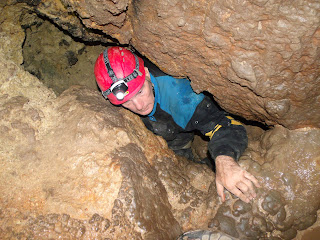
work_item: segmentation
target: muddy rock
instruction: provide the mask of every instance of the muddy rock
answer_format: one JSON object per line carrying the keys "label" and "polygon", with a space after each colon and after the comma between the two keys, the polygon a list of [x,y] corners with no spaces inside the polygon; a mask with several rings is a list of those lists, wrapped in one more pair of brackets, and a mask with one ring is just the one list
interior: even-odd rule
{"label": "muddy rock", "polygon": [[24,6],[20,4],[16,5],[7,5],[0,2],[0,8],[1,12],[0,21],[1,26],[0,29],[0,48],[8,58],[14,61],[18,64],[22,64],[23,60],[22,52],[21,50],[25,36],[24,32],[17,16],[20,16],[21,12]]}
{"label": "muddy rock", "polygon": [[[320,199],[319,170],[320,143],[318,89],[319,61],[317,57],[319,6],[315,1],[294,2],[272,1],[222,1],[194,3],[173,1],[153,4],[149,1],[13,1],[1,2],[0,31],[0,169],[0,239],[174,239],[183,232],[195,229],[220,230],[238,239],[292,239],[306,231],[318,228]],[[116,42],[111,36],[123,43],[130,43],[164,70],[176,76],[189,76],[196,91],[208,90],[224,108],[243,117],[271,124],[280,123],[284,126],[270,126],[268,131],[247,125],[250,145],[238,163],[259,178],[261,186],[256,199],[247,205],[229,193],[225,203],[221,203],[216,193],[214,174],[207,166],[190,162],[173,154],[163,139],[147,131],[138,116],[106,102],[97,90],[82,86],[69,86],[80,83],[68,76],[85,76],[85,67],[94,64],[88,42],[74,41],[71,36],[87,41]],[[69,31],[70,35],[61,35],[53,25],[38,16],[49,19],[63,30]],[[197,153],[203,157],[206,153],[205,145],[200,141]],[[49,69],[42,68],[44,60],[53,63]],[[43,49],[49,51],[46,57],[36,54]],[[60,38],[56,42],[50,33]],[[106,40],[103,33],[111,34]],[[78,70],[69,70],[78,65]],[[40,82],[39,77],[49,88]],[[36,60],[30,65],[32,57]]]}
{"label": "muddy rock", "polygon": [[52,1],[37,1],[33,4],[26,4],[28,9],[48,18],[73,36],[89,41],[129,43],[163,70],[171,75],[187,77],[192,81],[192,85],[196,92],[209,91],[221,106],[229,112],[239,115],[249,120],[259,121],[271,125],[279,124],[291,129],[306,127],[320,127],[319,114],[320,104],[318,100],[319,90],[319,56],[318,58],[320,6],[317,0],[310,0],[301,2],[265,1],[203,1],[195,3],[191,1],[161,1],[106,1]]}
{"label": "muddy rock", "polygon": [[320,64],[318,55],[320,7],[318,1],[313,0],[300,2],[266,1],[203,1],[195,3],[194,1],[164,1],[154,4],[149,1],[134,1],[132,6],[130,15],[134,34],[131,42],[137,49],[148,57],[165,71],[176,76],[186,76],[190,78],[193,88],[197,91],[208,91],[213,95],[219,104],[229,112],[242,116],[247,119],[256,120],[270,124],[280,124],[292,129],[307,126],[319,127],[320,120],[319,84]]}
{"label": "muddy rock", "polygon": [[[207,223],[207,215],[213,215],[217,206],[217,197],[213,182],[214,178],[212,171],[203,165],[189,163],[186,159],[178,158],[168,149],[164,140],[148,132],[138,117],[122,109],[108,104],[97,91],[87,89],[81,86],[70,88],[58,97],[30,74],[17,65],[7,60],[2,55],[1,68],[3,72],[1,79],[1,189],[2,195],[0,204],[3,217],[1,223],[4,237],[18,236],[39,238],[80,237],[88,239],[96,236],[114,239],[173,239],[181,233],[181,229],[204,228]],[[126,235],[121,234],[125,230]]]}
{"label": "muddy rock", "polygon": [[258,178],[262,187],[258,189],[258,197],[249,204],[244,203],[230,195],[226,203],[220,206],[216,214],[209,223],[208,227],[216,230],[220,229],[235,237],[242,239],[268,239],[272,237],[284,239],[293,239],[299,231],[307,229],[317,221],[317,213],[320,203],[320,186],[318,180],[320,176],[319,160],[320,154],[320,130],[307,128],[291,131],[279,126],[262,134],[257,137],[254,130],[249,129],[249,135],[251,139],[249,146],[242,158],[239,164],[246,168]]}
{"label": "muddy rock", "polygon": [[[95,62],[97,57],[106,47],[99,45],[88,46],[81,42],[62,32],[59,28],[48,21],[45,21],[39,18],[35,18],[32,24],[28,25],[24,25],[26,37],[23,47],[24,69],[36,76],[40,80],[48,87],[53,89],[56,94],[61,94],[64,90],[73,85],[81,85],[86,86],[97,91],[97,87],[93,71]],[[23,15],[26,19],[27,14]]]}
{"label": "muddy rock", "polygon": [[[1,175],[1,217],[2,238],[20,236],[40,239],[57,238],[74,238],[83,237],[88,239],[96,236],[113,239],[154,239],[149,236],[156,236],[160,239],[170,239],[181,234],[180,226],[173,216],[165,188],[159,179],[157,172],[148,161],[141,143],[134,143],[131,138],[136,136],[125,130],[125,123],[130,124],[116,107],[108,106],[98,92],[78,87],[66,92],[58,98],[34,77],[12,62],[3,60],[5,56],[1,55],[1,68],[3,73],[1,77]],[[122,232],[126,232],[125,238]]]}
{"label": "muddy rock", "polygon": [[263,239],[270,235],[274,238],[293,239],[299,231],[307,229],[316,222],[320,191],[319,182],[319,129],[306,129],[291,131],[280,126],[268,131],[255,131],[248,127],[250,139],[249,147],[241,159],[240,164],[258,177],[262,188],[258,189],[258,196],[252,203],[246,204],[229,194],[226,202],[221,204],[216,193],[213,173],[207,166],[189,162],[185,159],[176,157],[168,148],[164,140],[147,131],[138,117],[125,110],[111,105],[102,98],[100,94],[85,87],[73,86],[58,97],[35,78],[13,62],[6,60],[1,52],[1,67],[3,73],[1,78],[1,165],[0,182],[2,195],[0,199],[1,217],[0,223],[2,238],[28,238],[41,239],[54,238],[89,239],[93,238],[120,239],[174,239],[183,232],[194,229],[204,229],[219,230],[239,239]]}

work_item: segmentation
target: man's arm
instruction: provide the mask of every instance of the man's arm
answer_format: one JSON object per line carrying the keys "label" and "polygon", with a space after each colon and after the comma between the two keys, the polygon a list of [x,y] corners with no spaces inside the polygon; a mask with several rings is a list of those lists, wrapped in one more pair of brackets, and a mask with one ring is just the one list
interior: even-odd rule
{"label": "man's arm", "polygon": [[237,162],[236,162],[247,147],[247,136],[245,128],[240,123],[229,116],[226,116],[225,112],[219,110],[212,100],[207,97],[206,96],[198,106],[186,128],[192,128],[200,130],[202,134],[207,135],[210,139],[208,146],[210,154],[215,161],[216,167],[216,182],[218,194],[221,198],[223,202],[225,200],[224,189],[225,188],[245,202],[248,202],[256,196],[256,195],[253,185],[259,186],[257,179],[252,175],[240,167]]}

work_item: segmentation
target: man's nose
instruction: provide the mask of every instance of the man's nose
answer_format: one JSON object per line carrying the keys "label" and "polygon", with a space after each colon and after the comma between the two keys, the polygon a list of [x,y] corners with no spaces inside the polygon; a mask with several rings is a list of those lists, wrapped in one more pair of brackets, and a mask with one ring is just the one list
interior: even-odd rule
{"label": "man's nose", "polygon": [[135,106],[137,110],[142,110],[143,108],[144,103],[142,103],[144,102],[140,99],[137,98],[133,100],[134,106]]}

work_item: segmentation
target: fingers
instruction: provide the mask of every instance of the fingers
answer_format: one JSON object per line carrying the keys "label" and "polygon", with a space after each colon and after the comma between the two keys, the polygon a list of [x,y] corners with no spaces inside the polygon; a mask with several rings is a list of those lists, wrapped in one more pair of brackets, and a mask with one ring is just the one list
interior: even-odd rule
{"label": "fingers", "polygon": [[[246,194],[249,198],[251,200],[256,197],[256,193],[253,185],[251,181],[247,179],[244,179],[242,180],[243,182],[247,187],[246,192],[249,194]],[[241,191],[243,190],[241,189],[240,189]]]}
{"label": "fingers", "polygon": [[238,165],[230,168],[229,171],[218,171],[218,167],[217,170],[216,180],[217,192],[221,198],[223,203],[225,201],[225,197],[224,188],[225,188],[233,194],[238,197],[244,202],[248,203],[256,197],[256,193],[254,185],[257,187],[260,187],[258,180],[251,174]]}
{"label": "fingers", "polygon": [[[252,185],[256,182],[250,181],[255,179],[257,184],[258,183],[257,180],[250,174],[245,171],[243,176],[234,186],[229,188],[232,193],[238,197],[243,201],[247,202],[247,203],[252,200],[256,197],[256,192],[254,186]],[[251,175],[249,178],[245,177],[249,175]]]}
{"label": "fingers", "polygon": [[247,193],[249,193],[249,188],[246,184],[242,182],[238,182],[236,185],[236,186],[243,194],[248,195],[246,194],[251,195]]}
{"label": "fingers", "polygon": [[[248,188],[249,189],[244,183],[238,183],[238,186],[235,186],[231,189],[228,190],[243,201],[247,203],[249,203],[252,197],[249,195],[251,197],[246,196],[243,192],[248,192]],[[221,184],[217,182],[216,183],[217,189],[217,193],[221,198],[222,202],[226,201],[225,200],[224,186]],[[241,191],[238,189],[242,189]]]}
{"label": "fingers", "polygon": [[256,195],[253,188],[251,187],[253,187],[252,183],[248,180],[244,180],[243,182],[238,182],[236,186],[246,197],[247,199],[252,200]]}
{"label": "fingers", "polygon": [[260,187],[260,185],[258,181],[253,175],[246,171],[244,171],[243,177],[240,182],[237,183],[237,187],[249,200],[253,200],[256,196],[256,192],[254,187],[253,184],[257,187]]}
{"label": "fingers", "polygon": [[[247,203],[251,202],[249,201],[256,197],[256,195],[253,188],[252,189],[252,191],[248,185],[252,184],[250,186],[253,187],[252,183],[248,180],[245,181],[247,181],[246,185],[244,182],[240,182],[235,185],[232,189],[229,189],[230,192],[239,198],[243,201]],[[216,183],[217,189],[217,193],[221,198],[222,202],[226,201],[225,200],[224,186],[217,182]]]}
{"label": "fingers", "polygon": [[229,191],[234,194],[234,195],[238,197],[243,201],[247,203],[251,202],[250,201],[249,198],[238,189],[237,188],[233,188],[233,189]]}
{"label": "fingers", "polygon": [[217,193],[221,198],[222,202],[226,201],[225,200],[224,188],[223,185],[219,184],[221,183],[216,182],[217,189]]}
{"label": "fingers", "polygon": [[245,170],[244,176],[252,182],[253,182],[256,187],[261,187],[258,181],[253,175],[246,171]]}

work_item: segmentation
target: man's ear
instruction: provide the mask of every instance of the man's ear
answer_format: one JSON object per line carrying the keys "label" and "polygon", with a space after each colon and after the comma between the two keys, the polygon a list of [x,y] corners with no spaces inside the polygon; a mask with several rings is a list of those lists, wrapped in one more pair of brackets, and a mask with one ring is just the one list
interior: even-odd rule
{"label": "man's ear", "polygon": [[147,67],[144,67],[146,76],[149,78],[150,78],[150,75],[149,71]]}

